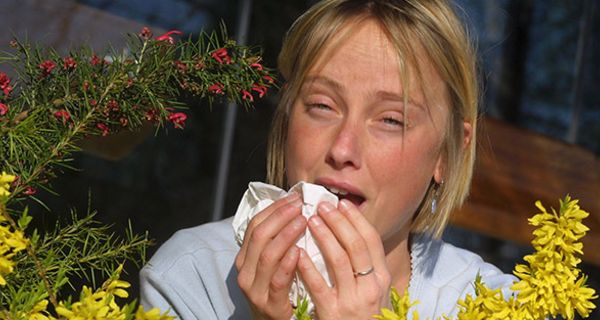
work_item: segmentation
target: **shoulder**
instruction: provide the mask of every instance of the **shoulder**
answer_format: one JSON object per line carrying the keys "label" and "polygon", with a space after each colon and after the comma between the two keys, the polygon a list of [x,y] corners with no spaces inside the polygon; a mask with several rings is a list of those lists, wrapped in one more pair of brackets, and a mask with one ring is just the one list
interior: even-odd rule
{"label": "shoulder", "polygon": [[147,264],[156,270],[167,270],[180,260],[188,258],[200,258],[206,255],[236,255],[240,247],[235,243],[233,230],[231,224],[231,218],[220,221],[204,224],[196,227],[179,230],[167,241],[160,247]]}
{"label": "shoulder", "polygon": [[474,293],[474,282],[477,276],[481,277],[483,282],[489,287],[502,289],[506,297],[510,292],[509,288],[516,279],[513,275],[506,274],[495,266],[486,262],[476,253],[460,248],[440,240],[436,240],[423,236],[414,236],[411,254],[413,269],[409,288],[411,298],[420,300],[426,304],[425,308],[433,309],[438,317],[443,314],[450,315],[456,311],[456,304],[459,299],[464,299],[466,295]]}
{"label": "shoulder", "polygon": [[247,311],[243,297],[237,286],[237,273],[233,265],[239,247],[235,241],[230,218],[220,221],[178,231],[166,242],[161,246],[140,272],[140,296],[142,304],[147,307],[158,307],[165,310],[169,309],[183,319],[221,319],[228,318],[235,312],[243,312]]}

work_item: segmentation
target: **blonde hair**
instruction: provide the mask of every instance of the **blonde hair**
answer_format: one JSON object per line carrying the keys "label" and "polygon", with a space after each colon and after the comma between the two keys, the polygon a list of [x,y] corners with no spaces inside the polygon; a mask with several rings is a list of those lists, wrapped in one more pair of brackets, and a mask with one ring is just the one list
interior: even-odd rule
{"label": "blonde hair", "polygon": [[[436,237],[441,236],[452,211],[463,203],[469,192],[475,156],[475,138],[479,89],[476,71],[475,54],[463,25],[448,2],[441,0],[325,0],[318,3],[297,19],[288,32],[278,59],[278,66],[286,82],[283,88],[280,102],[275,112],[269,143],[267,162],[267,182],[286,188],[285,167],[285,150],[290,109],[309,71],[329,47],[339,42],[348,31],[347,25],[366,19],[371,19],[377,22],[397,51],[403,85],[408,84],[408,66],[414,66],[419,74],[417,47],[421,47],[447,87],[450,109],[444,140],[441,151],[444,158],[444,184],[437,186],[433,180],[411,226],[411,232],[426,232]],[[470,144],[464,147],[464,132],[463,121],[469,122],[473,129]],[[431,201],[437,197],[437,211],[431,215]]]}

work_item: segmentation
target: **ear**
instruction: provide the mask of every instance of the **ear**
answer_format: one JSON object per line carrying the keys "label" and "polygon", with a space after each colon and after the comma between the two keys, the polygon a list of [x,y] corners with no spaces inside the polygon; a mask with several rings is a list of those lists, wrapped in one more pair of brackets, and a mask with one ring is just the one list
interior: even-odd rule
{"label": "ear", "polygon": [[[434,169],[433,176],[434,181],[438,184],[442,183],[444,179],[444,171],[445,161],[444,157],[442,153],[439,155]],[[467,149],[470,145],[472,141],[473,137],[473,127],[471,122],[463,121],[463,137],[462,150]]]}
{"label": "ear", "polygon": [[464,150],[469,147],[472,141],[473,137],[473,127],[471,122],[464,121],[463,124],[463,142],[462,149]]}

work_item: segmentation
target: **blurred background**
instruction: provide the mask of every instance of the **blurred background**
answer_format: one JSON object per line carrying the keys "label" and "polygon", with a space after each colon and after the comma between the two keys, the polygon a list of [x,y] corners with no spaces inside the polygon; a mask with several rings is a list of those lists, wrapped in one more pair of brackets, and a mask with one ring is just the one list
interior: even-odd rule
{"label": "blurred background", "polygon": [[[589,282],[598,292],[600,284],[600,205],[600,93],[595,89],[600,81],[600,25],[599,4],[594,0],[559,1],[525,0],[456,0],[460,13],[467,22],[478,49],[484,89],[481,108],[482,124],[478,142],[480,148],[472,194],[467,204],[457,213],[444,237],[448,241],[475,251],[508,273],[530,250],[531,230],[525,220],[536,212],[534,201],[540,199],[548,206],[558,207],[558,199],[570,193],[591,215],[585,222],[592,229],[586,238],[583,268],[590,276]],[[125,229],[129,221],[137,233],[148,231],[157,244],[149,250],[148,257],[177,230],[233,215],[249,181],[264,181],[267,134],[277,97],[275,90],[249,110],[232,105],[191,104],[185,130],[166,129],[155,136],[117,137],[105,144],[90,145],[86,152],[75,155],[74,165],[82,171],[66,172],[52,184],[61,197],[44,194],[39,195],[54,211],[49,212],[33,203],[31,208],[37,218],[50,224],[72,207],[84,213],[91,193],[91,207],[96,210],[101,221],[114,224],[117,232]],[[222,20],[233,39],[263,48],[265,65],[274,67],[283,36],[291,23],[315,1],[238,0],[0,0],[0,17],[4,30],[0,35],[0,50],[9,50],[9,42],[14,36],[57,48],[61,52],[87,43],[99,51],[111,45],[118,50],[124,46],[123,34],[139,32],[143,26],[151,26],[155,35],[175,28],[191,35],[217,28]],[[137,270],[130,268],[126,278],[137,286]],[[7,72],[7,66],[0,64],[0,70]]]}

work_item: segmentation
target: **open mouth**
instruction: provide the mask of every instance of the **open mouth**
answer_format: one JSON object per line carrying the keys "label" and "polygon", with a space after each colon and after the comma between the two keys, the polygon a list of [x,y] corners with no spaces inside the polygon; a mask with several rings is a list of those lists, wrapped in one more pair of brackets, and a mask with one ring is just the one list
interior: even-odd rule
{"label": "open mouth", "polygon": [[353,193],[347,190],[340,188],[333,187],[325,185],[324,186],[325,188],[332,193],[336,195],[339,199],[340,200],[345,199],[351,202],[358,208],[366,201],[365,197],[362,196],[358,194]]}

